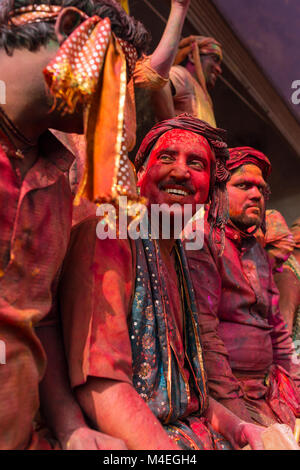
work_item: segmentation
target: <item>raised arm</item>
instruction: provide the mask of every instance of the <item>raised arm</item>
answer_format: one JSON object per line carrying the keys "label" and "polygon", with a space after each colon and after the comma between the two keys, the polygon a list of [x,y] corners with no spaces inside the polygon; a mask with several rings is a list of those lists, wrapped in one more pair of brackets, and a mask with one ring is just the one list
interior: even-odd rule
{"label": "raised arm", "polygon": [[172,0],[171,10],[167,25],[160,42],[153,54],[152,54],[150,63],[152,68],[163,77],[168,78],[170,69],[175,59],[181,35],[183,26],[189,6],[191,0]]}

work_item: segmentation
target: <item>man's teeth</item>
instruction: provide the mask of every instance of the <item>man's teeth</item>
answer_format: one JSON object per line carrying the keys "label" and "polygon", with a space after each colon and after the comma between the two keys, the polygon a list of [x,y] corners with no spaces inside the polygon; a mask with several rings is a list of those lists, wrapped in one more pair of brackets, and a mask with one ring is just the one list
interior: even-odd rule
{"label": "man's teeth", "polygon": [[166,189],[165,191],[170,194],[182,196],[188,196],[189,194],[189,193],[183,190],[175,189]]}

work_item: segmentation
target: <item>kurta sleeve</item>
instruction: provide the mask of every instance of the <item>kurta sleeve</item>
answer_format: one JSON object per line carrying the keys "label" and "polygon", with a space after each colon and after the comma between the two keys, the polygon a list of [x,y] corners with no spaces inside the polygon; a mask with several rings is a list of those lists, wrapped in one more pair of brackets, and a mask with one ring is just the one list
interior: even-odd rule
{"label": "kurta sleeve", "polygon": [[151,56],[143,56],[137,63],[135,69],[133,77],[134,83],[135,86],[141,88],[145,88],[153,90],[158,90],[164,87],[168,83],[169,79],[163,77],[154,70],[151,66]]}
{"label": "kurta sleeve", "polygon": [[135,275],[133,245],[127,240],[99,240],[96,235],[97,219],[93,216],[73,228],[69,250],[64,265],[59,288],[59,304],[62,321],[66,352],[69,367],[71,386],[75,387],[84,384],[89,376],[123,381],[131,384],[132,376],[132,364],[131,347],[127,324],[127,318],[131,308],[131,301],[133,292]]}
{"label": "kurta sleeve", "polygon": [[222,286],[221,278],[214,258],[209,248],[207,239],[202,250],[187,252],[189,266],[191,273],[198,308],[201,336],[204,352],[204,356],[209,388],[211,396],[223,404],[233,412],[247,421],[251,421],[245,406],[242,400],[243,394],[238,382],[233,374],[229,363],[227,350],[218,333],[219,320],[218,315],[220,305]]}
{"label": "kurta sleeve", "polygon": [[271,306],[269,316],[269,323],[273,328],[271,332],[271,337],[273,349],[273,363],[281,366],[290,374],[296,385],[299,391],[300,385],[300,364],[294,349],[293,343],[290,335],[279,309],[279,292],[277,288],[271,272],[271,266],[270,268],[271,288],[270,286]]}
{"label": "kurta sleeve", "polygon": [[296,276],[292,270],[286,267],[284,267],[282,272],[276,273],[274,277],[278,290],[279,288],[280,296],[279,305],[280,311],[287,326],[290,334],[292,335],[295,314],[297,310],[300,303],[300,283]]}

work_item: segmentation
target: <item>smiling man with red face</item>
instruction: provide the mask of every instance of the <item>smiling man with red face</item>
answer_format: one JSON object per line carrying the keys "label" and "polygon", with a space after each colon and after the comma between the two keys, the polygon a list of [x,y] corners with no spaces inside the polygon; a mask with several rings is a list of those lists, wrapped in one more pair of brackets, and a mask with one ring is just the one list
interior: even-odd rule
{"label": "smiling man with red face", "polygon": [[249,147],[231,149],[227,167],[231,173],[231,177],[227,184],[230,219],[225,230],[225,250],[221,258],[208,238],[209,227],[206,227],[206,240],[203,250],[187,253],[198,306],[209,385],[212,396],[246,421],[258,423],[265,426],[278,422],[287,424],[294,430],[295,418],[299,416],[300,394],[299,396],[300,374],[299,364],[294,362],[292,341],[279,310],[279,296],[272,275],[272,267],[265,251],[257,241],[254,235],[257,229],[264,226],[265,216],[265,199],[268,192],[267,179],[271,170],[271,165],[267,157],[261,152]]}
{"label": "smiling man with red face", "polygon": [[147,166],[142,168],[139,173],[139,184],[141,195],[147,198],[149,209],[154,204],[166,204],[169,206],[176,204],[182,206],[177,209],[183,214],[185,205],[191,205],[193,213],[195,213],[197,204],[203,204],[207,202],[209,194],[210,184],[210,171],[212,162],[215,162],[215,157],[207,141],[204,137],[185,130],[175,129],[167,132],[159,138],[150,156]]}

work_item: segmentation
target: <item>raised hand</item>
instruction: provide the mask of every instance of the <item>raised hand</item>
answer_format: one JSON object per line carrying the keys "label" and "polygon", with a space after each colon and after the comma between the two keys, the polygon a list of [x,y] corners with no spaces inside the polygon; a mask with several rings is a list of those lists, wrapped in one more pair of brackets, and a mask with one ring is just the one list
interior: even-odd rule
{"label": "raised hand", "polygon": [[183,7],[188,8],[190,4],[190,1],[192,0],[172,0],[172,5],[177,5],[177,4]]}

